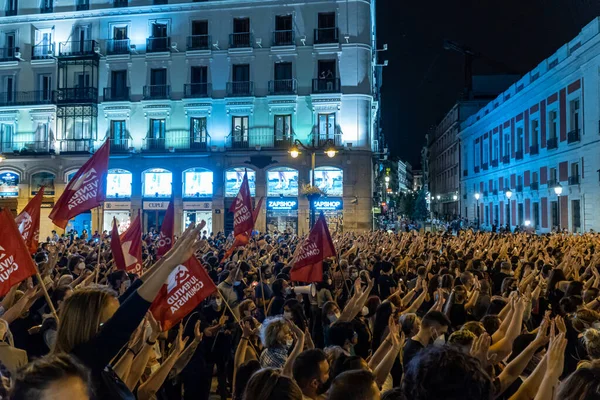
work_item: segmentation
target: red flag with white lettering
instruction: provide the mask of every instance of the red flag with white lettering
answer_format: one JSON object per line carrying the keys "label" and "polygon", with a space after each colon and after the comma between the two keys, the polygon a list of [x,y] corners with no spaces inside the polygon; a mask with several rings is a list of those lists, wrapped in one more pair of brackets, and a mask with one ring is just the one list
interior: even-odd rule
{"label": "red flag with white lettering", "polygon": [[37,252],[39,240],[40,220],[40,211],[43,198],[44,188],[43,185],[34,197],[29,202],[26,206],[16,218],[15,221],[22,236],[31,255]]}
{"label": "red flag with white lettering", "polygon": [[167,331],[178,323],[187,315],[191,312],[206,298],[217,290],[212,280],[208,275],[201,263],[193,256],[189,260],[182,265],[177,266],[169,275],[167,282],[160,290],[157,296],[151,305],[150,310],[157,321],[161,323],[163,331]]}
{"label": "red flag with white lettering", "polygon": [[10,211],[5,207],[0,213],[0,226],[2,226],[2,235],[0,235],[0,296],[3,296],[10,291],[11,287],[36,274],[36,269],[26,244],[20,232]]}
{"label": "red flag with white lettering", "polygon": [[69,220],[78,215],[93,208],[101,206],[105,199],[105,185],[108,168],[110,148],[108,139],[77,172],[71,180],[58,200],[50,213],[49,217],[55,225],[64,230]]}
{"label": "red flag with white lettering", "polygon": [[230,208],[230,212],[234,212],[234,236],[244,233],[250,233],[254,226],[252,202],[247,175],[245,171],[242,184],[234,202]]}
{"label": "red flag with white lettering", "polygon": [[138,211],[138,214],[133,222],[127,230],[120,237],[121,247],[125,265],[125,270],[129,273],[141,275],[142,271],[142,232],[140,216]]}
{"label": "red flag with white lettering", "polygon": [[164,218],[162,223],[159,238],[157,244],[156,253],[157,259],[162,257],[165,254],[171,249],[173,243],[174,229],[174,209],[173,200],[171,200],[169,204]]}
{"label": "red flag with white lettering", "polygon": [[291,262],[292,268],[290,274],[291,280],[302,282],[321,282],[323,279],[323,260],[337,255],[326,223],[325,217],[321,214],[308,236],[297,249]]}
{"label": "red flag with white lettering", "polygon": [[110,243],[111,249],[113,256],[113,260],[115,265],[118,270],[126,270],[126,265],[122,247],[121,248],[121,244],[116,217],[113,217],[113,224],[111,234],[111,239]]}

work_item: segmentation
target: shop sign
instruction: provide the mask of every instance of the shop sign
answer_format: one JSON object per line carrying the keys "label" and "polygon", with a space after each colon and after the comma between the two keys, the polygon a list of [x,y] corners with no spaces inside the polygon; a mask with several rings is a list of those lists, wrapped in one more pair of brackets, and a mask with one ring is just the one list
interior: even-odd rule
{"label": "shop sign", "polygon": [[42,202],[41,207],[43,209],[52,209],[54,206],[54,202]]}
{"label": "shop sign", "polygon": [[5,172],[0,174],[0,197],[18,197],[19,191],[19,175],[15,173],[11,172]]}
{"label": "shop sign", "polygon": [[186,201],[184,202],[183,203],[183,209],[186,210],[212,210],[212,202],[194,201]]}
{"label": "shop sign", "polygon": [[143,209],[146,210],[166,210],[168,207],[169,202],[167,201],[144,201],[143,204]]}
{"label": "shop sign", "polygon": [[125,201],[123,202],[105,202],[104,205],[104,209],[107,210],[130,210],[131,208],[131,202]]}
{"label": "shop sign", "polygon": [[292,210],[298,210],[298,200],[294,198],[276,198],[274,199],[267,199],[267,203],[266,208],[268,210],[283,210],[287,211]]}
{"label": "shop sign", "polygon": [[320,211],[328,211],[343,210],[343,200],[340,198],[325,198],[323,199],[313,200],[313,206],[315,210]]}
{"label": "shop sign", "polygon": [[373,207],[372,213],[373,212],[375,214],[380,214],[381,212],[381,208],[379,207]]}

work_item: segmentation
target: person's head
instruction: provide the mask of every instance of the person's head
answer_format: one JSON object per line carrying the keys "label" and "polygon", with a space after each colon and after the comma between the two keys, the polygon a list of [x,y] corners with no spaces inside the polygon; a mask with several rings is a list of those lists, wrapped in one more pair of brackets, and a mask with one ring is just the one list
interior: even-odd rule
{"label": "person's head", "polygon": [[421,322],[421,327],[419,332],[423,332],[429,336],[433,340],[446,333],[451,325],[451,323],[447,316],[443,313],[438,311],[429,311],[423,318]]}
{"label": "person's head", "polygon": [[600,318],[600,314],[598,312],[584,308],[576,311],[571,317],[571,322],[572,326],[577,332],[582,333],[585,329],[593,327],[594,322],[599,322]]}
{"label": "person's head", "polygon": [[293,343],[293,338],[292,333],[287,321],[283,317],[279,316],[277,317],[269,318],[264,321],[261,330],[261,337],[262,343],[265,348],[289,348]]}
{"label": "person's head", "polygon": [[502,322],[498,315],[492,314],[491,314],[484,316],[481,320],[481,322],[485,330],[490,336],[494,334],[499,328]]}
{"label": "person's head", "polygon": [[259,370],[260,370],[260,363],[256,360],[250,360],[240,365],[238,369],[237,369],[235,382],[234,387],[234,398],[241,399],[244,393],[248,383],[253,374]]}
{"label": "person's head", "polygon": [[248,383],[243,398],[245,400],[302,400],[302,392],[296,383],[290,378],[281,374],[281,370],[270,368],[265,368],[253,374]]}
{"label": "person's head", "polygon": [[461,284],[469,288],[473,285],[474,279],[474,275],[470,272],[468,271],[461,273],[460,278]]}
{"label": "person's head", "polygon": [[593,328],[587,328],[583,333],[582,339],[586,349],[589,357],[593,360],[600,360],[600,330]]}
{"label": "person's head", "polygon": [[59,318],[59,322],[56,340],[53,353],[69,353],[78,345],[88,342],[97,335],[105,322],[110,319],[119,307],[119,302],[114,291],[107,287],[95,286],[76,290],[62,305]]}
{"label": "person's head", "polygon": [[501,262],[500,265],[500,271],[505,274],[508,275],[510,275],[512,268],[511,264],[508,262]]}
{"label": "person's head", "polygon": [[517,283],[518,283],[516,279],[512,277],[507,277],[503,279],[501,286],[501,291],[502,295],[507,295],[511,292],[516,290],[517,288]]}
{"label": "person's head", "polygon": [[108,282],[112,289],[118,292],[121,288],[123,283],[129,282],[129,279],[127,274],[126,271],[122,270],[118,270],[109,274],[107,278]]}
{"label": "person's head", "polygon": [[328,400],[347,400],[351,399],[372,400],[380,400],[380,392],[374,376],[371,372],[364,370],[351,370],[342,373],[333,380],[329,395]]}
{"label": "person's head", "polygon": [[454,303],[457,304],[462,304],[466,302],[468,297],[467,289],[462,285],[458,285],[454,287]]}
{"label": "person's head", "polygon": [[391,274],[393,270],[393,264],[388,262],[383,262],[381,268],[381,273],[387,275]]}
{"label": "person's head", "polygon": [[581,296],[583,291],[583,283],[578,281],[570,281],[568,285],[564,295],[565,297],[576,296]]}
{"label": "person's head", "polygon": [[355,332],[353,324],[349,322],[336,322],[330,326],[328,333],[329,344],[333,346],[339,346],[343,348],[348,351],[352,346],[356,344],[357,340],[356,332]]}
{"label": "person's head", "polygon": [[341,313],[339,308],[337,304],[333,301],[329,301],[323,304],[322,313],[322,323],[327,326],[335,322],[340,317]]}
{"label": "person's head", "polygon": [[292,321],[302,330],[307,326],[306,318],[304,312],[303,306],[296,298],[285,300],[284,307],[284,316],[287,320]]}
{"label": "person's head", "polygon": [[24,366],[17,374],[14,380],[12,389],[9,398],[15,400],[49,400],[54,399],[87,400],[91,398],[91,382],[88,370],[67,354],[56,354],[37,359]]}
{"label": "person's head", "polygon": [[401,329],[404,334],[406,338],[410,338],[418,333],[421,325],[421,321],[419,317],[414,313],[404,313],[399,318],[399,322]]}
{"label": "person's head", "polygon": [[485,329],[484,325],[480,322],[476,321],[469,321],[463,325],[461,329],[469,331],[473,333],[478,337],[482,334],[486,332]]}
{"label": "person's head", "polygon": [[319,349],[312,349],[301,352],[294,361],[293,368],[293,377],[305,396],[314,398],[317,395],[325,392],[327,388],[326,386],[329,380],[329,364],[325,353]]}
{"label": "person's head", "polygon": [[580,368],[570,375],[566,380],[562,381],[558,389],[557,396],[556,398],[562,400],[578,400],[582,399],[591,400],[600,400],[600,367],[593,367],[591,368]]}
{"label": "person's head", "polygon": [[50,297],[53,304],[58,311],[62,310],[62,306],[67,299],[73,294],[73,289],[69,286],[60,286],[54,289]]}
{"label": "person's head", "polygon": [[462,351],[467,354],[470,352],[471,347],[473,343],[477,337],[474,333],[468,330],[464,329],[460,329],[452,333],[448,339],[448,344]]}
{"label": "person's head", "polygon": [[600,292],[600,290],[592,287],[584,291],[583,296],[583,303],[587,304],[588,303],[589,303],[599,296]]}
{"label": "person's head", "polygon": [[249,299],[246,299],[239,304],[238,308],[240,316],[243,318],[253,316],[257,308],[253,300]]}
{"label": "person's head", "polygon": [[402,388],[405,398],[413,400],[431,400],[444,399],[448,400],[477,399],[491,399],[493,392],[492,380],[482,367],[479,361],[468,354],[449,346],[436,347],[430,346],[417,354],[405,368]]}

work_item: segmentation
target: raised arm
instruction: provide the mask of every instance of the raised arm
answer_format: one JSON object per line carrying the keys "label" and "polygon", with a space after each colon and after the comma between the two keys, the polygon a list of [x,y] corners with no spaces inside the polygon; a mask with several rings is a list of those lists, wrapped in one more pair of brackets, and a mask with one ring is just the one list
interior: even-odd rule
{"label": "raised arm", "polygon": [[401,332],[397,322],[391,315],[390,317],[389,324],[390,336],[392,343],[392,347],[386,354],[381,361],[375,368],[374,373],[378,386],[381,388],[386,380],[400,351],[403,347],[404,343],[404,334]]}
{"label": "raised arm", "polygon": [[567,341],[564,336],[564,333],[560,333],[553,341],[550,346],[547,357],[548,356],[546,372],[535,398],[535,400],[544,400],[553,398],[554,392],[564,368],[564,360]]}
{"label": "raised arm", "polygon": [[292,377],[292,370],[293,364],[297,356],[303,351],[304,347],[304,333],[294,324],[290,322],[290,325],[292,332],[296,338],[296,342],[294,347],[287,360],[284,366],[282,374],[289,377]]}
{"label": "raised arm", "polygon": [[[132,390],[136,387],[148,363],[150,356],[154,350],[154,346],[161,331],[160,323],[156,321],[150,312],[146,316],[151,328],[151,331],[142,346],[142,349],[134,359],[131,366],[130,371],[125,382],[129,389]],[[145,329],[145,325],[144,327],[141,329]]]}

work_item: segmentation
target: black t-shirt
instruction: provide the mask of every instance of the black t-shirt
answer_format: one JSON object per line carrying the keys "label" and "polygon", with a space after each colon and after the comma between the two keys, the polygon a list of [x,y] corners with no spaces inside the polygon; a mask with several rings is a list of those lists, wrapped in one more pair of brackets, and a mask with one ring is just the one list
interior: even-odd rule
{"label": "black t-shirt", "polygon": [[511,276],[502,272],[498,273],[493,275],[492,279],[493,281],[493,294],[500,294],[501,290],[502,283],[505,278],[509,277]]}
{"label": "black t-shirt", "polygon": [[403,351],[403,358],[404,370],[406,370],[411,360],[421,351],[425,348],[421,343],[411,338],[406,341]]}
{"label": "black t-shirt", "polygon": [[378,289],[380,297],[383,300],[387,299],[392,293],[392,290],[395,288],[396,284],[391,276],[382,274],[379,277],[377,281]]}

